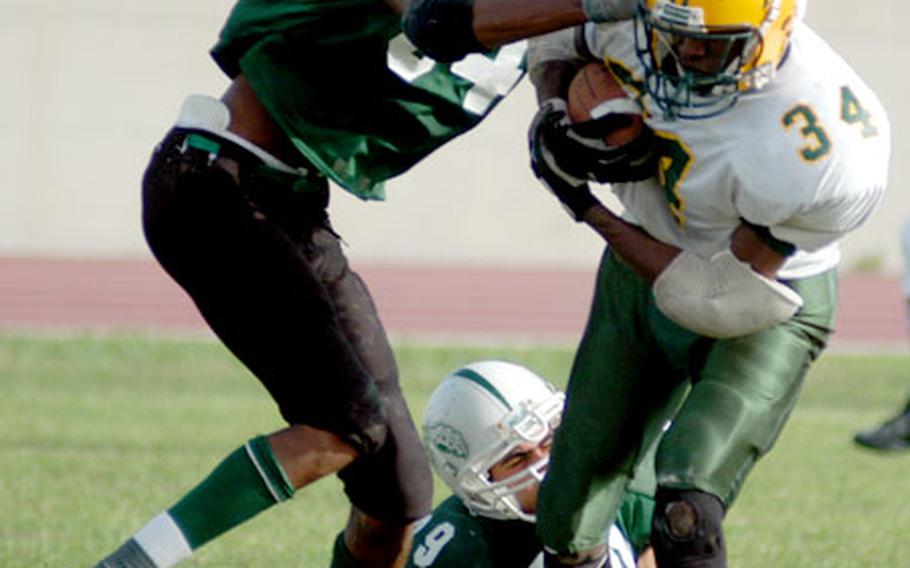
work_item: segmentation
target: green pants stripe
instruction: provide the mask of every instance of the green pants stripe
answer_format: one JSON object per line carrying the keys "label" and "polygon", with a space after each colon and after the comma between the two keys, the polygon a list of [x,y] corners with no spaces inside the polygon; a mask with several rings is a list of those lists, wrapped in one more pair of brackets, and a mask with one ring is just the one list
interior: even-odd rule
{"label": "green pants stripe", "polygon": [[655,463],[658,486],[698,490],[714,494],[730,506],[756,460],[771,448],[793,407],[809,365],[820,354],[832,330],[837,294],[835,270],[790,283],[803,298],[804,306],[792,319],[756,334],[717,341],[687,331],[666,318],[655,305],[649,285],[608,250],[601,264],[588,323],[574,362],[568,387],[566,412],[555,439],[553,457],[540,494],[537,520],[545,545],[563,554],[588,549],[602,543],[606,528],[612,523],[624,491],[643,452],[661,433],[662,427],[670,417],[673,423],[658,445]]}

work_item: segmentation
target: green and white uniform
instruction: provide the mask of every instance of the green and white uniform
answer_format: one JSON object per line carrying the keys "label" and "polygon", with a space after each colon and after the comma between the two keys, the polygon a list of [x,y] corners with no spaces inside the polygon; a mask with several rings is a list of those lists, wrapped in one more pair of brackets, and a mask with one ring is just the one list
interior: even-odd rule
{"label": "green and white uniform", "polygon": [[[586,330],[575,360],[568,389],[567,409],[555,440],[551,464],[541,490],[538,519],[545,545],[563,553],[597,546],[617,511],[626,482],[643,447],[650,443],[680,390],[692,388],[659,445],[655,466],[659,487],[710,492],[729,507],[757,459],[771,448],[794,405],[808,366],[821,352],[833,327],[836,302],[837,239],[864,222],[880,199],[886,183],[890,133],[888,119],[876,96],[836,53],[804,24],[796,24],[790,50],[773,81],[760,91],[744,93],[734,107],[721,114],[700,120],[667,120],[644,89],[642,64],[634,52],[634,22],[585,27],[583,37],[588,51],[605,60],[630,93],[642,102],[648,123],[660,137],[659,175],[644,181],[613,185],[627,218],[659,240],[708,257],[729,247],[731,233],[744,221],[767,228],[770,244],[792,252],[778,276],[801,294],[805,306],[790,320],[752,335],[719,341],[699,336],[671,322],[657,308],[649,285],[612,252],[605,253]],[[645,432],[639,441],[629,439],[635,433]]]}
{"label": "green and white uniform", "polygon": [[[471,514],[458,497],[451,496],[440,504],[429,518],[420,525],[415,533],[412,551],[406,566],[410,568],[462,568],[468,566],[472,568],[536,568],[542,566],[542,548],[533,523],[517,520],[495,520]],[[634,568],[636,555],[647,546],[653,509],[653,498],[639,493],[628,493],[615,523],[607,532],[610,551],[610,568]]]}
{"label": "green and white uniform", "polygon": [[523,76],[525,42],[508,45],[488,54],[472,54],[453,64],[440,64],[420,55],[401,32],[399,16],[380,0],[346,0],[300,1],[240,0],[233,10],[211,55],[231,78],[244,73],[260,101],[300,151],[321,172],[357,196],[366,199],[383,199],[382,182],[409,169],[434,149],[478,124]]}

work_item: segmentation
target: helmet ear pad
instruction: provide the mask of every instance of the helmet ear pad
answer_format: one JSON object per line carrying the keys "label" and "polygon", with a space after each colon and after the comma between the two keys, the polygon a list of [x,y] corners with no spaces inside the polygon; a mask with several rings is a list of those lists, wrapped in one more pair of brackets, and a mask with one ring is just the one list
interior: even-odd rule
{"label": "helmet ear pad", "polygon": [[515,495],[541,481],[548,462],[548,455],[505,479],[491,481],[490,469],[519,445],[529,443],[540,444],[550,435],[561,414],[564,396],[551,385],[524,367],[500,361],[480,361],[454,371],[439,384],[428,402],[423,422],[424,445],[431,464],[438,475],[473,513],[490,518],[535,521],[533,514],[524,511]]}

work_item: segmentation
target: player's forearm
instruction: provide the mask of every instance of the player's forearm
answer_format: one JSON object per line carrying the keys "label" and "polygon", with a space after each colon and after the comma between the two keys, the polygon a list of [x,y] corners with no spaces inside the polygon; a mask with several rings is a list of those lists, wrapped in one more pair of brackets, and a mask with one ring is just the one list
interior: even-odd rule
{"label": "player's forearm", "polygon": [[627,11],[608,10],[600,4],[617,0],[385,0],[395,11],[405,7],[402,19],[402,27],[409,40],[425,54],[440,62],[454,62],[473,52],[483,52],[517,40],[537,36],[583,23],[588,17],[586,9],[582,7],[582,2],[595,3],[594,7],[615,20],[628,17]]}
{"label": "player's forearm", "polygon": [[747,224],[741,224],[731,235],[730,249],[737,258],[748,263],[755,272],[772,279],[776,278],[777,273],[784,264],[787,257],[771,249],[762,239],[757,230]]}
{"label": "player's forearm", "polygon": [[587,20],[580,0],[475,0],[473,24],[475,36],[480,43],[491,48],[521,39],[580,24]]}
{"label": "player's forearm", "polygon": [[653,282],[657,275],[661,273],[680,252],[680,248],[658,241],[637,227],[623,220],[600,204],[589,209],[584,215],[582,220],[605,239],[611,248],[639,274],[649,282]]}

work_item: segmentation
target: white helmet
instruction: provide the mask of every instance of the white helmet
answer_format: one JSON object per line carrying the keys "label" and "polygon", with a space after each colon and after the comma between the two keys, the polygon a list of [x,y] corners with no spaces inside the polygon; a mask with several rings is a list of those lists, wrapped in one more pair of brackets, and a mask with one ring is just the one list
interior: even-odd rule
{"label": "white helmet", "polygon": [[523,442],[539,443],[544,440],[558,423],[562,411],[564,395],[536,374],[521,366],[501,361],[483,361],[470,364],[449,374],[431,395],[426,408],[423,427],[424,439],[430,461],[437,473],[474,514],[497,519],[520,519],[534,523],[535,515],[524,512],[514,495],[542,479],[549,461],[548,456],[510,477],[494,482],[490,480],[490,468]]}

